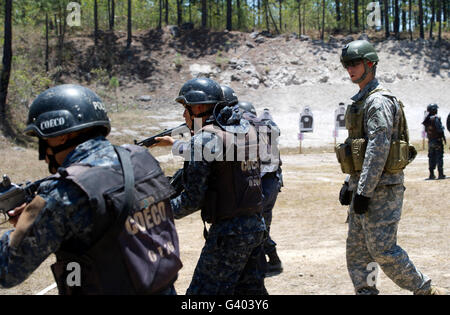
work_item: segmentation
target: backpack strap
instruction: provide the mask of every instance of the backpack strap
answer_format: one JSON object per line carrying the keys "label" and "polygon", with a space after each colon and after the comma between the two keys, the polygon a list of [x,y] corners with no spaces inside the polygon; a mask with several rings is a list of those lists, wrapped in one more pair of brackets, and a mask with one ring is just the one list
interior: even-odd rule
{"label": "backpack strap", "polygon": [[135,182],[133,166],[132,167],[130,156],[130,152],[124,148],[117,146],[113,146],[119,158],[119,161],[122,167],[123,174],[124,178],[124,186],[125,200],[121,210],[116,219],[111,226],[102,237],[102,238],[98,241],[87,251],[87,255],[92,252],[94,252],[104,244],[104,242],[115,235],[119,234],[122,228],[125,221],[133,207],[134,199],[134,186]]}

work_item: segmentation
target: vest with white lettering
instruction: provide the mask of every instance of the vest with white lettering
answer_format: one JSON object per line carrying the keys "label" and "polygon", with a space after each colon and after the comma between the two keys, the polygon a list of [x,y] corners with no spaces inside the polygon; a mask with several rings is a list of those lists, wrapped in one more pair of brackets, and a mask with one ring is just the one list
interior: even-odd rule
{"label": "vest with white lettering", "polygon": [[[131,162],[133,166],[135,179],[134,198],[134,208],[129,211],[129,215],[125,221],[120,223],[123,227],[118,235],[103,237],[109,229],[117,223],[116,219],[123,208],[125,198],[122,168],[118,167],[91,167],[80,164],[74,164],[65,169],[59,169],[56,178],[73,182],[87,194],[93,213],[93,244],[89,249],[83,248],[75,238],[64,242],[56,254],[57,261],[52,268],[60,294],[68,295],[87,294],[156,294],[166,291],[173,283],[181,266],[179,244],[169,197],[174,192],[158,163],[146,149],[132,145],[125,146],[131,153]],[[80,277],[79,286],[73,285],[68,281],[72,271],[68,266],[74,263],[79,264]]]}
{"label": "vest with white lettering", "polygon": [[[207,125],[200,130],[216,134],[222,142],[224,148],[223,161],[213,161],[211,164],[211,172],[204,205],[201,214],[203,220],[213,224],[225,220],[240,216],[250,215],[262,212],[262,190],[260,176],[260,162],[258,154],[257,139],[256,129],[251,125],[249,132],[244,137],[246,141],[240,141],[236,139],[237,135],[223,130],[214,125]],[[230,149],[234,149],[234,154],[228,154]]]}

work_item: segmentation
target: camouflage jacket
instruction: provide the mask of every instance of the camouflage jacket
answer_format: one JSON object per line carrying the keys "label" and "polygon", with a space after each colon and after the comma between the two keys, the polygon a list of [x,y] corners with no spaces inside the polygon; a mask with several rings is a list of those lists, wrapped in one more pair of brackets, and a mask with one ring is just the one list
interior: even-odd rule
{"label": "camouflage jacket", "polygon": [[[219,140],[217,135],[206,131],[195,133],[188,144],[180,142],[173,154],[182,155],[187,159],[184,171],[184,191],[178,196],[172,199],[171,203],[175,218],[180,219],[197,211],[201,210],[208,187],[211,171],[212,161],[207,160],[202,155],[200,158],[198,153],[207,152],[217,152],[222,149],[222,144]],[[255,215],[253,216],[242,216],[220,222],[212,225],[209,232],[214,234],[223,235],[232,235],[256,232],[265,230],[265,226],[264,221],[261,216]],[[249,128],[249,122],[239,117],[233,117],[233,119],[228,119],[225,126],[227,131],[234,132],[242,132]],[[209,124],[213,122],[212,116],[206,123]]]}
{"label": "camouflage jacket", "polygon": [[383,88],[375,78],[358,93],[351,98],[355,102],[365,98],[364,106],[364,134],[367,141],[367,146],[362,171],[356,175],[351,176],[349,183],[349,189],[370,198],[377,186],[386,185],[399,184],[403,183],[404,177],[403,171],[396,174],[389,174],[383,171],[389,154],[391,139],[399,124],[399,104],[393,101],[378,91],[368,96],[366,95],[375,89]]}
{"label": "camouflage jacket", "polygon": [[[49,180],[42,182],[38,190],[38,194],[45,202],[45,206],[38,214],[31,226],[26,230],[25,235],[18,245],[10,246],[10,235],[14,230],[7,231],[0,239],[0,284],[4,287],[12,287],[26,280],[35,269],[51,254],[56,252],[63,242],[70,240],[79,244],[79,248],[89,249],[92,243],[91,234],[93,226],[93,212],[89,204],[87,196],[76,185],[67,181]],[[119,165],[119,161],[112,145],[103,136],[87,141],[81,144],[67,156],[62,166],[67,167],[76,162],[99,166]]]}

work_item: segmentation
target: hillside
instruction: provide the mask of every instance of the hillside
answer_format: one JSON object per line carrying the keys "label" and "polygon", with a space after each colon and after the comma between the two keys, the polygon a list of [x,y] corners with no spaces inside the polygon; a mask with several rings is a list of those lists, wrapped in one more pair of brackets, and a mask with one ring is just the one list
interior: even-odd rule
{"label": "hillside", "polygon": [[[126,33],[102,33],[100,46],[95,55],[92,38],[84,36],[72,37],[68,44],[72,52],[72,59],[61,77],[62,82],[79,82],[90,86],[102,96],[112,112],[133,109],[142,109],[149,113],[148,127],[154,130],[173,125],[181,119],[181,108],[173,101],[183,83],[195,76],[208,76],[235,89],[240,99],[253,102],[258,111],[266,107],[272,110],[275,121],[281,125],[282,132],[281,145],[289,147],[297,146],[298,116],[304,106],[311,106],[315,120],[315,132],[305,136],[304,145],[314,147],[332,144],[334,110],[340,101],[347,103],[358,90],[349,80],[339,61],[340,49],[348,42],[354,39],[365,38],[373,42],[380,58],[377,74],[378,79],[405,102],[412,140],[421,141],[421,122],[426,105],[433,102],[440,104],[440,115],[446,116],[450,110],[449,96],[450,65],[449,61],[450,44],[445,40],[439,50],[436,43],[425,40],[380,40],[379,33],[330,37],[324,42],[303,36],[299,39],[294,35],[274,36],[266,33],[214,32],[199,30],[181,30],[173,26],[159,30],[143,31],[134,34],[131,49],[126,49]],[[148,130],[142,133],[142,125],[127,128],[128,132],[137,136],[148,134]],[[118,81],[117,89],[111,86],[111,77]],[[338,139],[345,136],[341,131]],[[122,130],[115,130],[119,135]]]}
{"label": "hillside", "polygon": [[[281,127],[281,146],[286,147],[298,147],[298,115],[305,106],[310,107],[314,115],[314,133],[305,135],[302,147],[329,147],[333,146],[334,112],[339,102],[350,103],[350,97],[358,91],[358,87],[351,83],[339,61],[340,49],[349,41],[361,38],[369,39],[377,49],[380,59],[377,75],[380,81],[394,92],[406,104],[406,111],[412,140],[420,143],[422,135],[421,121],[427,104],[434,102],[439,104],[441,115],[446,117],[450,110],[449,95],[450,66],[449,61],[450,43],[447,38],[438,49],[436,41],[420,40],[383,40],[381,31],[377,33],[329,36],[325,42],[294,34],[277,36],[264,32],[214,32],[205,30],[181,29],[175,26],[169,26],[162,29],[135,32],[130,50],[126,48],[126,32],[101,32],[98,48],[94,47],[93,35],[79,32],[71,34],[66,41],[65,63],[63,67],[50,66],[49,78],[61,83],[78,83],[89,86],[101,96],[113,118],[113,131],[111,136],[126,142],[152,134],[161,129],[175,125],[182,121],[182,108],[173,102],[182,84],[193,77],[208,76],[235,89],[240,99],[253,102],[259,112],[264,108],[271,109],[275,120]],[[20,125],[24,124],[27,108],[40,88],[29,88],[33,81],[40,80],[41,89],[47,84],[46,78],[40,78],[36,69],[42,68],[42,40],[38,34],[27,37],[20,33],[15,51],[17,55],[25,55],[20,59],[23,70],[17,71],[13,79],[16,89],[10,91],[11,102],[24,104],[15,116]],[[340,131],[337,141],[343,140],[347,132]],[[57,48],[52,46],[53,63]]]}

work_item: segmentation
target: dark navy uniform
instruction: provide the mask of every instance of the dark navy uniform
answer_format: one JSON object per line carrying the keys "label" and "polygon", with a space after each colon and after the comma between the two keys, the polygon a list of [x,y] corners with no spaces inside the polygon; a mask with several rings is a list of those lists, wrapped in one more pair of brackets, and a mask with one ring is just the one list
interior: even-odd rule
{"label": "dark navy uniform", "polygon": [[[259,264],[266,227],[261,214],[261,202],[262,198],[259,177],[259,166],[249,172],[244,171],[247,162],[228,161],[220,158],[225,157],[223,143],[223,139],[235,133],[247,133],[251,127],[247,121],[238,117],[233,117],[237,119],[224,119],[229,123],[225,126],[226,131],[217,129],[214,133],[212,129],[214,121],[210,120],[206,122],[207,126],[191,138],[189,153],[190,160],[185,162],[183,178],[185,190],[181,195],[171,200],[175,218],[179,219],[201,209],[203,220],[211,224],[210,228],[190,285],[186,294],[267,294],[264,284],[264,275]],[[230,112],[230,107],[225,107],[221,113]],[[207,152],[212,155],[201,154]]]}
{"label": "dark navy uniform", "polygon": [[[96,244],[114,223],[115,213],[101,213],[100,206],[96,207],[83,189],[72,180],[62,180],[58,175],[40,184],[36,200],[42,200],[42,207],[39,211],[34,213],[34,219],[30,222],[21,224],[22,216],[29,218],[26,212],[22,214],[16,230],[7,231],[0,241],[0,284],[5,287],[11,287],[23,282],[51,253],[56,253],[57,263],[52,266],[58,285],[61,294],[121,294],[146,293],[135,286],[135,280],[131,275],[133,268],[128,265],[127,254],[121,255],[119,249],[114,258],[109,255],[114,249],[97,251],[90,257],[93,261],[88,264],[84,264],[88,256],[84,255]],[[73,164],[87,166],[93,168],[98,167],[116,169],[120,170],[120,163],[113,147],[103,136],[87,141],[81,144],[67,156],[62,167],[70,169]],[[160,294],[175,294],[173,283],[176,278],[176,273],[181,266],[178,256],[178,241],[176,235],[167,231],[172,235],[170,253],[165,252],[177,266],[170,267],[169,278],[163,281],[166,285],[158,290]],[[81,287],[68,288],[64,285],[69,260],[81,264]],[[129,231],[140,229],[144,230],[149,226],[137,219],[134,225],[129,222],[135,217],[126,221]],[[164,209],[165,221],[173,220],[170,209]],[[109,261],[101,266],[97,266],[98,260],[108,257]],[[127,242],[126,234],[121,233],[121,239]],[[97,182],[99,186],[103,185],[101,179],[97,178]],[[147,263],[147,274],[152,269]],[[96,267],[104,270],[87,270]],[[31,209],[35,201],[29,204]],[[160,267],[157,272],[163,272]],[[135,270],[137,275],[140,271]]]}
{"label": "dark navy uniform", "polygon": [[440,179],[445,177],[443,170],[443,164],[444,146],[445,136],[444,134],[445,130],[442,124],[441,119],[438,115],[428,115],[424,122],[423,122],[428,139],[428,153],[429,163],[430,179],[432,179],[434,174],[432,174],[437,167]]}

